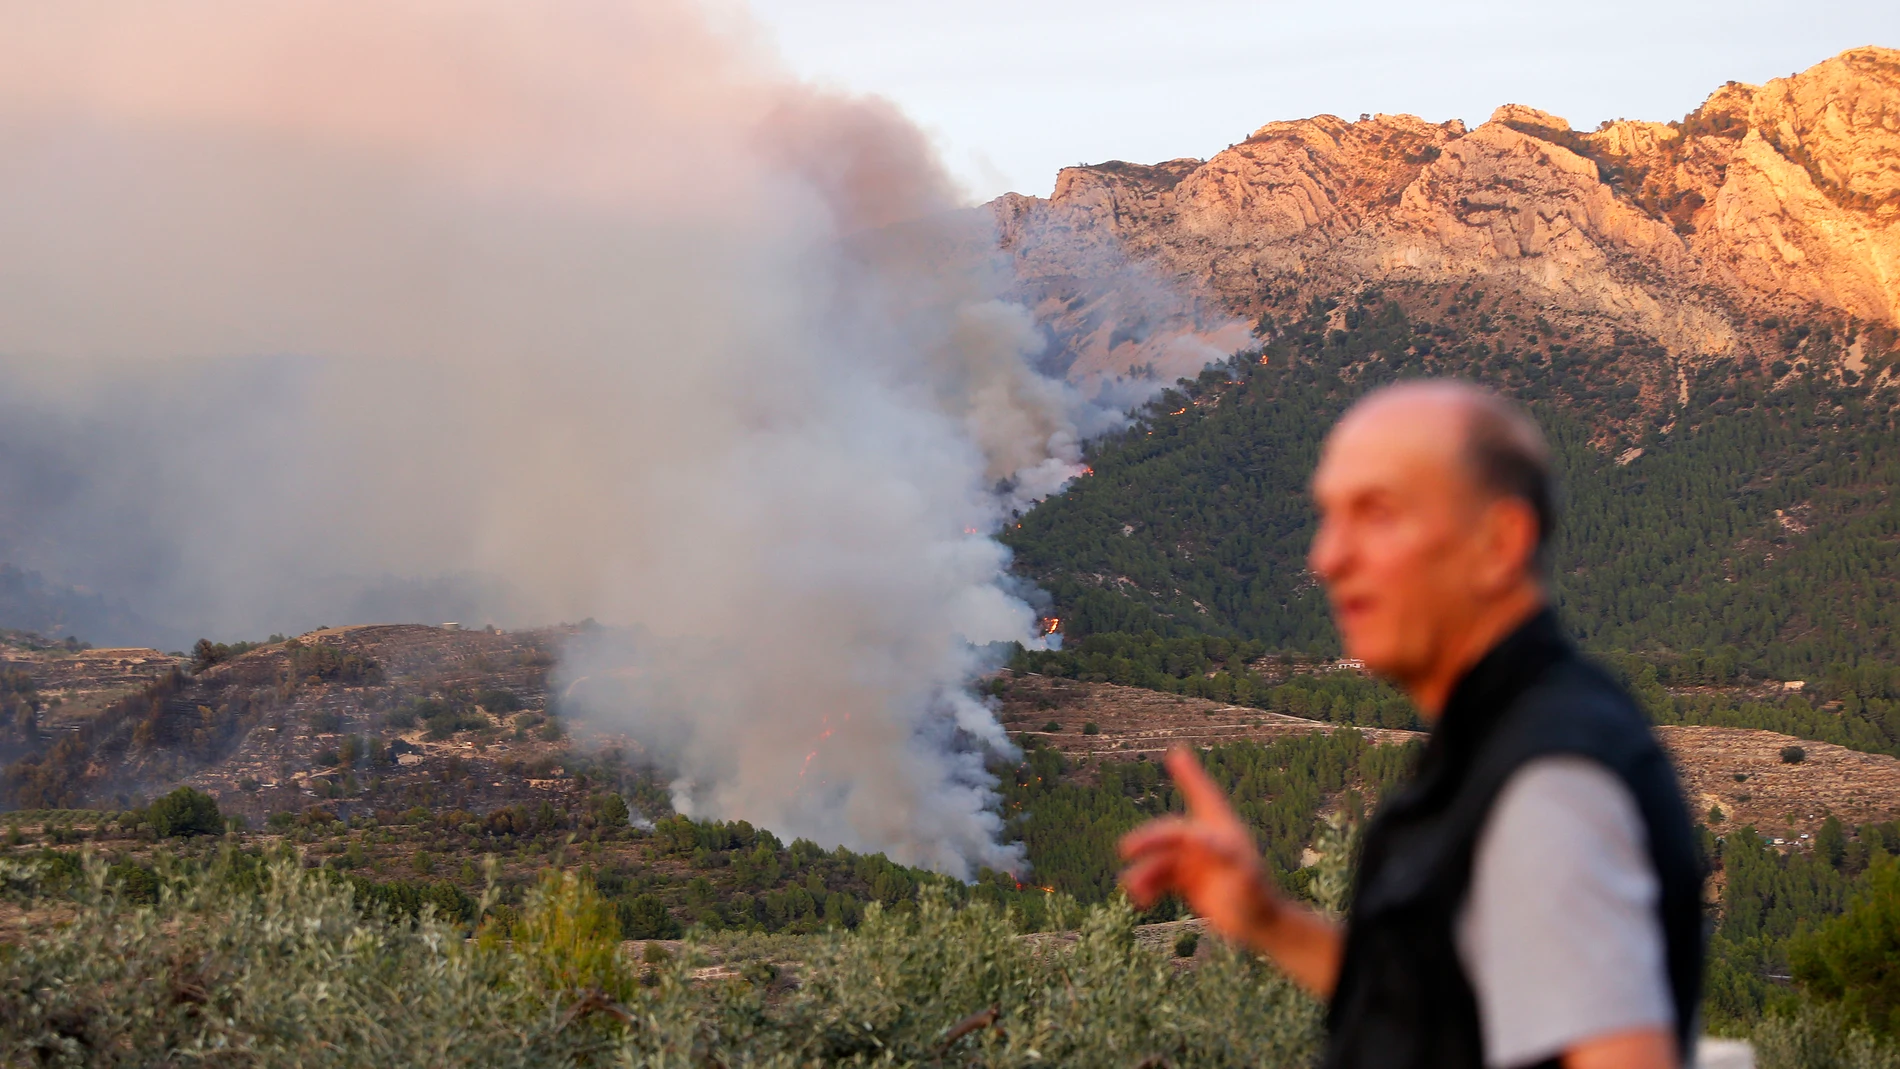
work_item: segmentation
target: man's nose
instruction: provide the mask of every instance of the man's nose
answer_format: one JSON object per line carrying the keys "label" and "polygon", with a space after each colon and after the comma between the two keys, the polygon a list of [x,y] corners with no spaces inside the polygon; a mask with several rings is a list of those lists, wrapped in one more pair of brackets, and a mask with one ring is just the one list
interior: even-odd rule
{"label": "man's nose", "polygon": [[1337,530],[1333,525],[1321,522],[1309,550],[1307,562],[1308,570],[1323,582],[1331,582],[1339,573],[1345,561],[1346,555],[1342,541]]}

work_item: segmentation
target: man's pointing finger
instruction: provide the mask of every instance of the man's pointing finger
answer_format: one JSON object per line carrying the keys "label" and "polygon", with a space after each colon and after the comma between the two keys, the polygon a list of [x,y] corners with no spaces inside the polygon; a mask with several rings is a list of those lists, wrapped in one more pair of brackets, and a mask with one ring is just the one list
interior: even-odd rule
{"label": "man's pointing finger", "polygon": [[1141,855],[1161,850],[1178,848],[1188,833],[1189,821],[1182,817],[1165,817],[1150,821],[1125,834],[1118,843],[1118,850],[1123,860],[1132,860]]}
{"label": "man's pointing finger", "polygon": [[1185,798],[1190,813],[1197,819],[1225,824],[1237,823],[1238,819],[1234,813],[1224,792],[1207,774],[1194,754],[1185,747],[1174,747],[1166,754],[1165,763],[1174,782]]}

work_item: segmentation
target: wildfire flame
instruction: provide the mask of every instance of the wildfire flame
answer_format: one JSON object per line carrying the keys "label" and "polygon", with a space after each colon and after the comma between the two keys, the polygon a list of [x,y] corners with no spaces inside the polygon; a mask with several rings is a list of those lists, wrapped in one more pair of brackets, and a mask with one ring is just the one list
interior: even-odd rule
{"label": "wildfire flame", "polygon": [[1186,413],[1188,409],[1185,406],[1170,413],[1170,415],[1178,416]]}
{"label": "wildfire flame", "polygon": [[1042,620],[1042,634],[1046,636],[1054,633],[1060,628],[1060,619],[1055,617],[1049,617]]}
{"label": "wildfire flame", "polygon": [[[829,723],[829,716],[827,713],[821,720],[821,732],[814,740],[811,748],[805,757],[799,775],[802,779],[809,770],[811,764],[818,754],[823,742],[830,738],[835,730]],[[849,716],[848,712],[843,719],[848,722]]]}

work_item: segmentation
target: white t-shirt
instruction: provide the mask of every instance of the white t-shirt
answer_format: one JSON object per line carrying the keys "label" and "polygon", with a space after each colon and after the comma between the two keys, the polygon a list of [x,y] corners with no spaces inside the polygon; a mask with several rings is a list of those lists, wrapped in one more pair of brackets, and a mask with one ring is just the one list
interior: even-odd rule
{"label": "white t-shirt", "polygon": [[1470,892],[1456,924],[1459,956],[1476,994],[1488,1068],[1509,1069],[1542,1061],[1593,1037],[1651,1027],[1672,1028],[1674,1012],[1666,974],[1664,937],[1658,912],[1659,881],[1647,854],[1646,832],[1633,796],[1615,775],[1597,763],[1577,756],[1534,759],[1515,772],[1502,788],[1476,843]]}

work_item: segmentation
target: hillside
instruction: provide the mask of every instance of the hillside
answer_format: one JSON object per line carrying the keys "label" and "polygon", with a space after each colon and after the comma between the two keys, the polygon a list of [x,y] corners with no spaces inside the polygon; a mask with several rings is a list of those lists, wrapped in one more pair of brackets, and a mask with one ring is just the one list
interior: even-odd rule
{"label": "hillside", "polygon": [[[1022,285],[1083,375],[1114,373],[1153,358],[1150,332],[1216,328],[1226,317],[1246,322],[1369,285],[1475,284],[1511,293],[1561,327],[1594,322],[1656,340],[1655,371],[1697,366],[1710,357],[1739,356],[1774,336],[1781,318],[1823,316],[1892,326],[1900,316],[1900,112],[1900,51],[1870,47],[1851,50],[1797,74],[1758,86],[1728,82],[1689,115],[1666,123],[1618,120],[1586,132],[1536,108],[1507,104],[1474,129],[1457,120],[1435,124],[1402,114],[1271,122],[1211,158],[1144,165],[1118,161],[1063,169],[1048,200],[1009,194],[991,204]],[[1141,283],[1158,277],[1179,289],[1170,306]],[[1126,256],[1147,270],[1104,272],[1101,265]],[[1892,347],[1893,334],[1869,338],[1872,348]]]}
{"label": "hillside", "polygon": [[[1630,676],[1676,692],[1658,718],[1717,716],[1716,722],[1809,734],[1824,729],[1813,713],[1826,707],[1830,741],[1889,751],[1900,741],[1900,616],[1900,528],[1894,387],[1847,382],[1836,363],[1783,364],[1765,374],[1739,360],[1712,360],[1673,393],[1645,392],[1628,370],[1653,352],[1634,336],[1559,331],[1531,336],[1486,321],[1504,298],[1469,286],[1450,289],[1435,315],[1401,293],[1374,288],[1278,322],[1255,350],[1166,395],[1130,430],[1098,442],[1088,458],[1093,472],[1004,531],[1021,571],[1055,595],[1054,615],[1071,641],[1122,633],[1137,645],[1202,635],[1255,646],[1260,655],[1331,656],[1338,654],[1322,593],[1304,571],[1313,518],[1304,491],[1327,426],[1356,396],[1383,383],[1420,374],[1468,376],[1524,401],[1551,434],[1563,482],[1564,518],[1556,545],[1554,585],[1566,621],[1596,653],[1623,658]],[[1755,720],[1719,719],[1747,706]]]}
{"label": "hillside", "polygon": [[[1728,727],[1676,725],[1658,727],[1658,734],[1679,768],[1693,809],[1705,816],[1712,806],[1723,810],[1717,829],[1749,825],[1775,837],[1793,840],[1819,833],[1829,814],[1850,825],[1878,823],[1900,815],[1900,759],[1772,732]],[[1355,731],[1378,745],[1401,746],[1424,739],[1421,733],[1396,729],[1360,728],[1147,689],[1019,673],[1001,691],[1003,720],[1027,742],[1050,746],[1082,766],[1105,760],[1156,760],[1170,745],[1185,744],[1203,748],[1244,739],[1263,742],[1305,735]],[[1798,763],[1785,762],[1780,754],[1789,745],[1801,745],[1805,757]]]}

